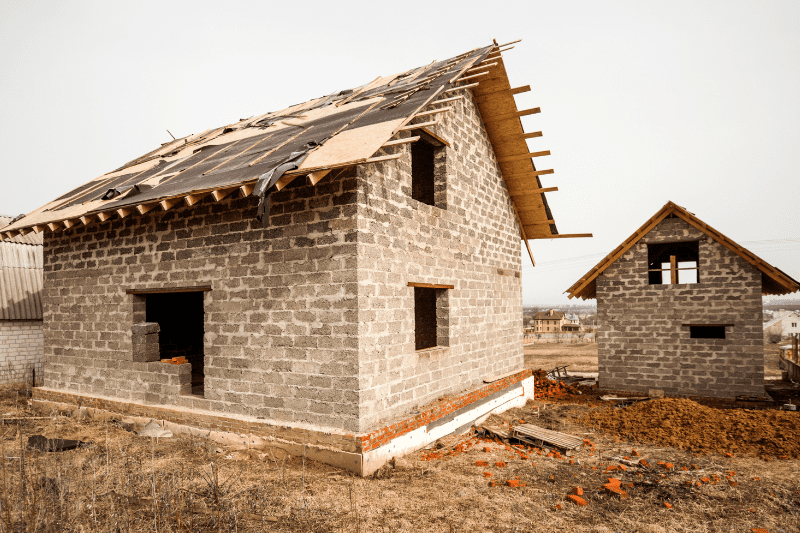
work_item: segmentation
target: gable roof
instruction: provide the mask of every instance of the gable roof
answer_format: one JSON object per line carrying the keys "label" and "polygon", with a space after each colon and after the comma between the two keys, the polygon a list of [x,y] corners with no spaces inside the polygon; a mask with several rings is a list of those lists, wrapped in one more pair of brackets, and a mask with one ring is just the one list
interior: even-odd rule
{"label": "gable roof", "polygon": [[[32,233],[22,236],[17,236],[5,242],[0,242],[0,320],[41,320],[43,316],[42,299],[41,295],[43,286],[43,256],[42,235]],[[13,218],[0,215],[0,227],[7,225]]]}
{"label": "gable roof", "polygon": [[714,240],[740,256],[746,261],[757,268],[762,272],[762,294],[767,295],[774,295],[787,294],[800,290],[800,283],[725,236],[699,219],[693,214],[670,201],[633,234],[582,277],[566,291],[570,298],[577,297],[587,299],[596,297],[596,278],[663,220],[669,216],[676,216],[704,233]]}
{"label": "gable roof", "polygon": [[[400,153],[374,157],[399,132],[432,133],[425,128],[435,128],[437,115],[451,109],[450,103],[463,97],[463,91],[471,90],[493,147],[516,212],[523,240],[559,235],[544,193],[557,188],[543,189],[538,175],[554,173],[550,170],[537,171],[531,159],[550,152],[530,153],[525,139],[542,136],[541,132],[524,133],[519,117],[539,112],[539,108],[518,111],[513,95],[530,90],[530,86],[511,88],[501,54],[504,46],[496,43],[395,75],[381,77],[354,89],[341,91],[275,112],[266,113],[166,143],[150,152],[61,196],[0,231],[0,240],[31,232],[59,231],[77,224],[87,224],[159,208],[167,210],[183,200],[190,206],[209,194],[217,201],[232,194],[250,195],[257,179],[311,142],[319,143],[297,169],[286,173],[275,186],[278,191],[296,176],[309,175],[313,184],[333,169],[399,158]],[[119,192],[115,197],[105,200],[100,197],[113,188]]]}
{"label": "gable roof", "polygon": [[559,311],[551,310],[547,310],[549,311],[539,312],[535,313],[534,320],[559,320],[565,317],[565,313]]}
{"label": "gable roof", "polygon": [[768,322],[763,325],[763,329],[766,329],[786,319],[792,319],[797,320],[800,316],[797,312],[792,312],[788,314],[780,317],[774,318]]}

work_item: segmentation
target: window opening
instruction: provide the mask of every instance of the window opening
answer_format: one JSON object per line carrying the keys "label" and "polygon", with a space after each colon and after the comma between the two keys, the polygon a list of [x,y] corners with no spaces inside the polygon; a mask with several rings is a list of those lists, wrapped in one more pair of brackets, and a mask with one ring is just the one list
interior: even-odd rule
{"label": "window opening", "polygon": [[449,346],[448,309],[448,298],[447,289],[414,287],[414,314],[415,336],[415,350],[421,350],[441,346]]}
{"label": "window opening", "polygon": [[699,241],[689,242],[659,243],[648,244],[648,278],[649,284],[657,285],[680,284],[694,284],[699,283]]}
{"label": "window opening", "polygon": [[162,359],[185,356],[191,365],[191,389],[193,395],[204,396],[204,319],[203,292],[182,292],[178,293],[146,294],[146,322],[156,322],[160,325],[159,340],[159,348]]}
{"label": "window opening", "polygon": [[422,203],[433,206],[435,205],[435,147],[427,142],[421,140],[411,144],[412,176],[412,198]]}
{"label": "window opening", "polygon": [[726,339],[726,330],[724,325],[690,325],[690,338],[697,339]]}

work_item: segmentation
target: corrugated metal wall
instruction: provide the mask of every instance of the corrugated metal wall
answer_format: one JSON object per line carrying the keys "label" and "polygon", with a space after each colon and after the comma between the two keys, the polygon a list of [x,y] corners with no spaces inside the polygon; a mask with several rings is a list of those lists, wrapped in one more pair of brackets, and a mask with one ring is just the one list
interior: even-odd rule
{"label": "corrugated metal wall", "polygon": [[11,242],[0,242],[0,320],[28,320],[43,319],[42,307],[43,265],[43,247],[39,245],[24,244]]}

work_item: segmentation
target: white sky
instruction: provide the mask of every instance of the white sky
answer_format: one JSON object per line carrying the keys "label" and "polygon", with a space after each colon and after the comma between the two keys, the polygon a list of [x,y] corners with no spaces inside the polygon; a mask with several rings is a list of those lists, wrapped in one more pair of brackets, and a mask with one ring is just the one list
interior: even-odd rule
{"label": "white sky", "polygon": [[547,196],[560,233],[594,232],[595,238],[531,241],[537,268],[524,256],[523,279],[525,304],[568,302],[563,292],[668,201],[674,201],[798,280],[800,273],[800,1],[649,1],[400,2],[23,2],[0,0],[0,157],[2,164],[1,214],[25,213],[171,139],[165,129],[179,137],[310,99],[491,43],[524,39],[504,56],[513,86],[530,84],[533,91],[516,96],[519,109],[541,106],[543,113],[522,119],[526,131],[544,131],[544,137],[528,141],[532,151],[550,149],[553,155],[535,160],[538,169],[555,168],[555,174],[542,176],[543,185],[560,187]]}

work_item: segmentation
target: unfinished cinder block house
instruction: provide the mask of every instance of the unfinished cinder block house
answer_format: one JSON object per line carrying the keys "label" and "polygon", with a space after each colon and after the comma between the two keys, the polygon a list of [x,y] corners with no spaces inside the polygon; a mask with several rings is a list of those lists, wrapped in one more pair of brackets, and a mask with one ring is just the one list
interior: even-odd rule
{"label": "unfinished cinder block house", "polygon": [[597,298],[599,385],[605,389],[628,391],[664,390],[667,395],[733,398],[739,396],[764,397],[764,359],[762,325],[762,295],[788,294],[800,289],[798,282],[745,249],[671,201],[567,291],[570,297]]}
{"label": "unfinished cinder block house", "polygon": [[521,240],[558,237],[543,186],[531,158],[550,152],[531,153],[525,140],[542,133],[524,133],[519,117],[539,110],[517,111],[513,95],[531,89],[510,87],[499,46],[493,45],[285,109],[176,140],[66,194],[5,229],[5,237],[32,231],[45,233],[45,384],[34,393],[39,400],[84,405],[186,425],[267,438],[296,452],[307,445],[307,455],[367,474],[393,455],[420,447],[496,408],[522,402],[532,391],[530,372],[522,369]]}

